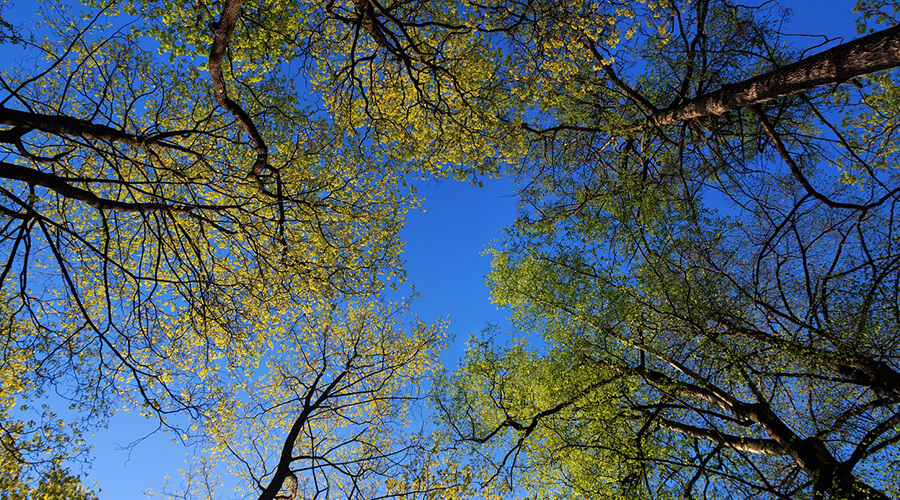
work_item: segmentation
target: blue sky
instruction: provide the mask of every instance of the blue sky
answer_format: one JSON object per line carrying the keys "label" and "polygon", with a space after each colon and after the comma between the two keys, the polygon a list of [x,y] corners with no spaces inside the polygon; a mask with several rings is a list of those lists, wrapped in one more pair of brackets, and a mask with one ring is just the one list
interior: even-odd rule
{"label": "blue sky", "polygon": [[[490,258],[481,254],[491,240],[498,238],[503,227],[513,221],[515,215],[514,200],[515,188],[509,181],[500,179],[483,179],[484,188],[454,181],[418,183],[419,192],[425,197],[424,210],[410,215],[404,232],[408,279],[421,296],[412,309],[424,322],[434,322],[441,318],[449,318],[449,332],[456,340],[445,352],[442,361],[451,370],[461,355],[466,338],[472,333],[481,331],[488,323],[503,323],[505,317],[489,300],[489,290],[483,280],[490,267]],[[172,443],[168,434],[154,433],[155,426],[134,414],[120,414],[113,418],[108,429],[98,431],[93,439],[97,459],[88,474],[87,483],[97,482],[103,490],[101,498],[136,498],[148,487],[159,488],[163,474],[178,480],[178,470],[186,451],[181,445]],[[143,440],[130,450],[126,446],[138,440]]]}
{"label": "blue sky", "polygon": [[[489,323],[503,323],[505,315],[489,302],[489,292],[483,277],[490,268],[489,258],[481,253],[491,241],[500,237],[502,228],[512,222],[515,216],[515,187],[510,181],[501,179],[483,179],[484,187],[452,181],[418,183],[417,187],[424,198],[424,212],[410,214],[404,233],[408,279],[422,297],[412,307],[424,322],[449,317],[449,332],[456,340],[443,357],[446,367],[453,368],[462,351],[462,344],[471,333],[480,331]],[[187,450],[171,441],[170,436],[153,432],[156,427],[134,415],[121,414],[112,420],[108,429],[100,431],[91,439],[97,459],[88,474],[87,483],[97,482],[102,489],[101,498],[137,498],[145,488],[159,488],[166,473],[177,480],[179,467]],[[851,12],[853,2],[846,0],[829,0],[809,1],[795,0],[784,3],[794,9],[794,18],[787,29],[799,33],[823,33],[832,37],[843,36],[845,41],[856,37],[855,28],[856,15]],[[18,0],[14,15],[25,16],[35,7],[32,1]],[[815,45],[818,40],[802,38],[796,42],[801,46]],[[123,449],[127,444],[146,438],[129,450]],[[5,67],[9,67],[8,55],[0,55]]]}

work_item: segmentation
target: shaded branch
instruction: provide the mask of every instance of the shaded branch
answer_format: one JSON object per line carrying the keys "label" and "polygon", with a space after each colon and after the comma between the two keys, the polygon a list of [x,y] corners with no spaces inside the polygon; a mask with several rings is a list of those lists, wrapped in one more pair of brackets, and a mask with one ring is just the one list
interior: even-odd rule
{"label": "shaded branch", "polygon": [[249,176],[261,183],[258,176],[265,170],[271,168],[268,163],[268,148],[259,131],[247,112],[236,102],[229,97],[222,67],[222,63],[228,48],[229,39],[235,28],[237,20],[241,12],[242,0],[226,0],[222,13],[218,22],[212,24],[214,38],[208,59],[208,67],[213,86],[214,96],[218,104],[237,119],[248,135],[256,151],[257,155]]}
{"label": "shaded branch", "polygon": [[754,105],[750,108],[759,120],[766,134],[772,141],[775,148],[781,157],[789,167],[793,175],[808,193],[831,208],[850,209],[861,210],[865,211],[877,207],[896,194],[900,192],[900,188],[895,189],[873,202],[864,205],[860,204],[833,201],[823,194],[817,191],[811,184],[786,148],[779,135],[774,129],[774,127],[760,108]]}
{"label": "shaded branch", "polygon": [[0,142],[15,144],[20,141],[22,136],[32,130],[37,130],[61,136],[71,136],[122,143],[142,147],[147,143],[143,138],[109,126],[95,124],[89,121],[63,115],[48,115],[0,107],[0,124],[14,126],[13,130],[3,131]]}
{"label": "shaded branch", "polygon": [[85,202],[89,205],[101,210],[113,210],[125,212],[138,212],[143,213],[155,211],[189,213],[196,207],[180,204],[172,204],[153,202],[126,202],[102,198],[90,191],[71,185],[64,179],[58,176],[26,167],[4,162],[0,162],[3,169],[0,173],[0,178],[6,178],[21,181],[33,186],[40,186],[51,190],[64,197]]}
{"label": "shaded branch", "polygon": [[349,367],[343,370],[322,392],[313,402],[313,397],[322,376],[322,372],[318,373],[316,378],[308,390],[304,399],[303,408],[295,420],[285,439],[274,475],[265,489],[257,499],[262,500],[275,500],[285,480],[292,475],[291,464],[294,460],[293,451],[296,441],[312,413],[317,409],[329,398],[336,387],[349,371]]}

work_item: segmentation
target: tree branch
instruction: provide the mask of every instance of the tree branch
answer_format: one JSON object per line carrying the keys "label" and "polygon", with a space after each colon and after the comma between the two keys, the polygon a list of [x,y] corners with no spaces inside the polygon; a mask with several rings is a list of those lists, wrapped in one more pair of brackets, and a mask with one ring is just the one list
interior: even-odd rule
{"label": "tree branch", "polygon": [[900,191],[900,187],[888,193],[879,199],[865,205],[861,204],[840,202],[834,201],[816,190],[805,176],[790,154],[769,120],[759,107],[754,105],[750,108],[759,120],[767,136],[771,139],[776,150],[788,166],[794,176],[805,190],[812,196],[826,205],[831,208],[850,209],[865,211],[878,206]]}
{"label": "tree branch", "polygon": [[265,170],[271,168],[268,163],[268,148],[255,124],[245,110],[228,96],[222,65],[228,46],[229,39],[235,28],[242,6],[242,0],[226,0],[222,13],[218,22],[212,24],[214,39],[210,49],[208,61],[208,67],[213,86],[214,96],[218,104],[237,119],[248,135],[256,151],[257,156],[249,175],[260,183],[259,175]]}
{"label": "tree branch", "polygon": [[900,26],[895,26],[841,45],[783,67],[738,83],[727,85],[716,91],[693,99],[687,102],[661,110],[648,118],[644,124],[634,128],[643,128],[647,125],[659,127],[681,121],[719,116],[729,111],[760,104],[779,98],[804,92],[823,85],[844,83],[854,78],[900,65]]}
{"label": "tree branch", "polygon": [[349,367],[343,370],[322,392],[313,402],[313,398],[324,371],[318,373],[315,380],[308,390],[305,397],[302,410],[295,420],[284,441],[278,464],[271,480],[265,489],[258,498],[258,500],[274,500],[281,489],[285,480],[292,476],[291,464],[294,460],[293,453],[294,446],[301,431],[308,421],[311,414],[322,405],[324,401],[330,398],[335,388],[349,371]]}
{"label": "tree branch", "polygon": [[777,456],[786,454],[786,450],[772,439],[745,438],[723,433],[717,430],[700,428],[664,418],[659,419],[662,426],[688,436],[715,442],[736,450],[754,454],[768,455]]}
{"label": "tree branch", "polygon": [[0,178],[4,178],[21,181],[33,186],[39,186],[49,189],[66,198],[82,201],[100,210],[113,210],[125,212],[171,212],[190,213],[196,207],[183,204],[172,204],[153,202],[126,202],[102,198],[90,191],[71,185],[64,179],[58,176],[26,167],[4,162],[0,162],[3,169],[0,173]]}

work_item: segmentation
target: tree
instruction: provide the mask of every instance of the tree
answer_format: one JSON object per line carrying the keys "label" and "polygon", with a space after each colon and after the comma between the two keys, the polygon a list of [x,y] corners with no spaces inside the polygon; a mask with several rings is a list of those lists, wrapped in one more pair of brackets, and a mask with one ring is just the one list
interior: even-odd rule
{"label": "tree", "polygon": [[[67,478],[66,463],[84,452],[79,435],[123,406],[135,407],[201,449],[178,494],[215,497],[218,463],[232,463],[249,497],[457,495],[499,476],[540,494],[604,496],[884,497],[897,486],[875,472],[877,463],[891,463],[897,439],[896,295],[894,238],[897,29],[889,29],[815,57],[793,51],[778,28],[782,12],[772,4],[751,8],[726,2],[493,1],[175,2],[144,0],[94,5],[86,24],[53,9],[44,16],[45,43],[3,24],[0,40],[24,44],[42,63],[3,77],[0,100],[2,293],[4,348],[1,401],[8,456],[25,467]],[[441,336],[384,299],[385,287],[402,279],[398,233],[403,214],[417,203],[407,183],[412,177],[495,173],[501,171],[523,178],[523,216],[497,251],[492,281],[498,302],[513,308],[522,331],[544,335],[545,352],[521,342],[504,352],[481,342],[437,401],[461,443],[479,444],[472,464],[440,464],[430,441],[410,432],[403,417],[432,369]],[[49,410],[21,416],[53,390],[71,402],[80,418],[61,420]],[[883,1],[861,5],[869,17],[892,20]],[[3,477],[24,478],[26,489],[41,489],[33,472],[10,469]],[[117,31],[102,24],[127,18],[135,24]],[[734,204],[728,211],[712,211],[715,198]]]}
{"label": "tree", "polygon": [[[237,484],[242,497],[270,500],[276,498],[357,498],[412,497],[454,486],[438,478],[398,483],[396,477],[428,462],[428,435],[414,428],[416,408],[429,375],[435,369],[437,352],[442,345],[438,329],[421,324],[411,326],[400,323],[407,305],[362,304],[342,310],[286,317],[269,332],[268,340],[272,345],[259,365],[237,364],[223,370],[234,396],[222,398],[219,407],[195,421],[196,433],[206,436],[207,448],[196,456],[182,483],[162,493],[185,498],[210,498],[225,485]],[[231,470],[222,477],[221,464],[229,464]]]}
{"label": "tree", "polygon": [[[552,2],[528,3],[503,35],[519,52],[536,103],[530,153],[517,171],[523,177],[522,215],[494,251],[494,269],[489,278],[497,303],[509,308],[522,335],[504,348],[494,334],[472,344],[467,359],[435,399],[462,449],[473,451],[482,482],[505,478],[506,487],[540,497],[641,498],[887,498],[898,493],[898,327],[897,182],[897,26],[812,56],[794,51],[780,30],[783,12],[771,4],[750,8],[723,1],[585,4],[571,11]],[[857,61],[880,62],[842,74]],[[864,14],[876,19],[878,4]]]}
{"label": "tree", "polygon": [[[49,5],[37,38],[16,27],[9,38],[37,63],[4,73],[0,82],[0,169],[2,340],[0,410],[3,480],[20,481],[23,494],[65,496],[84,491],[67,470],[90,453],[81,436],[120,410],[138,410],[182,441],[203,450],[182,482],[167,493],[215,497],[215,477],[231,462],[245,495],[263,498],[313,496],[367,498],[379,495],[410,496],[435,484],[390,484],[387,480],[420,463],[428,436],[412,436],[406,420],[421,396],[418,388],[435,368],[442,333],[409,317],[407,303],[393,304],[384,297],[385,286],[403,279],[398,234],[405,212],[417,205],[406,175],[431,175],[435,170],[381,156],[361,134],[334,121],[313,101],[304,103],[280,68],[256,67],[251,75],[226,53],[241,46],[234,33],[239,2],[227,2],[207,44],[206,76],[193,58],[175,57],[167,64],[148,50],[149,42],[136,30],[105,28],[113,8],[91,10],[86,22],[73,6]],[[48,490],[47,478],[59,478],[59,491]]]}

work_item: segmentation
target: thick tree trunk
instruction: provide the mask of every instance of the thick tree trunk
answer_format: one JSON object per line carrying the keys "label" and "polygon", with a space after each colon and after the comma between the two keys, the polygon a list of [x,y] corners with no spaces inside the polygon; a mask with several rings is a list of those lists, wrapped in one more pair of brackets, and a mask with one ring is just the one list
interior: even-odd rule
{"label": "thick tree trunk", "polygon": [[819,438],[814,437],[802,439],[789,428],[775,413],[768,404],[751,404],[741,403],[734,407],[733,412],[736,416],[759,424],[771,438],[775,442],[787,451],[801,469],[815,482],[814,489],[819,492],[826,493],[832,498],[846,500],[891,500],[886,494],[858,479],[830,452]]}
{"label": "thick tree trunk", "polygon": [[887,29],[838,46],[789,65],[741,82],[725,86],[719,90],[678,105],[663,109],[651,115],[647,121],[654,126],[663,126],[681,121],[721,115],[729,111],[760,104],[778,98],[804,92],[823,85],[844,83],[854,78],[877,71],[900,66],[900,25]]}

